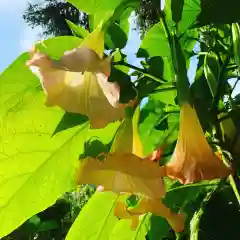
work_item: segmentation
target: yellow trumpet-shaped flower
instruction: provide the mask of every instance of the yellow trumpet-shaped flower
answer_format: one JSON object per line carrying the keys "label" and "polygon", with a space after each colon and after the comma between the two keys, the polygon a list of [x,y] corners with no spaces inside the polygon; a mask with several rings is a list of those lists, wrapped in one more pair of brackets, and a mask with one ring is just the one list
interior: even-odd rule
{"label": "yellow trumpet-shaped flower", "polygon": [[162,177],[166,175],[163,167],[158,166],[158,164],[154,162],[148,160],[148,158],[141,158],[133,154],[123,154],[115,152],[115,153],[106,154],[104,160],[99,160],[91,158],[87,158],[81,162],[78,170],[76,180],[77,184],[94,184],[98,186],[102,186],[104,189],[104,191],[110,191],[114,192],[118,194],[122,193],[139,194],[145,195],[152,198],[160,198],[164,196],[165,192],[164,185],[162,181]]}
{"label": "yellow trumpet-shaped flower", "polygon": [[180,117],[180,126],[178,139],[176,147],[171,160],[166,165],[166,170],[167,174],[170,178],[177,179],[183,184],[185,184],[203,180],[209,180],[226,177],[230,174],[231,170],[212,150],[208,144],[194,108],[193,108],[188,104],[184,104],[181,106]]}
{"label": "yellow trumpet-shaped flower", "polygon": [[140,200],[136,207],[134,207],[128,208],[127,204],[124,202],[120,202],[122,201],[117,202],[115,209],[115,216],[125,219],[130,219],[132,220],[131,227],[134,231],[137,228],[139,220],[139,216],[146,213],[150,212],[157,216],[160,216],[166,219],[172,228],[175,232],[182,232],[184,229],[184,215],[182,214],[176,214],[174,213],[161,202],[161,200],[157,199],[153,199],[147,198],[145,197]]}
{"label": "yellow trumpet-shaped flower", "polygon": [[157,162],[152,161],[152,156],[144,157],[142,155],[142,145],[138,133],[138,119],[139,109],[137,109],[133,117],[125,118],[116,134],[113,142],[113,146],[110,153],[101,154],[106,158],[103,160],[88,158],[81,162],[77,174],[76,180],[77,184],[94,184],[98,186],[98,191],[111,191],[117,194],[132,194],[141,195],[143,199],[136,211],[128,212],[122,202],[118,203],[115,210],[115,215],[122,218],[132,218],[132,228],[135,229],[139,220],[139,216],[145,213],[150,212],[157,215],[162,216],[167,219],[172,227],[177,231],[183,231],[184,219],[174,214],[160,201],[165,194],[165,186],[162,178],[166,175],[165,171],[165,167],[160,167]]}
{"label": "yellow trumpet-shaped flower", "polygon": [[119,104],[120,92],[120,86],[116,83],[108,82],[108,77],[110,74],[110,63],[108,59],[103,59],[104,43],[104,34],[99,26],[95,31],[88,35],[79,48],[74,49],[70,51],[65,52],[63,56],[58,60],[51,59],[48,55],[39,52],[34,48],[30,53],[31,58],[27,63],[28,66],[37,68],[39,77],[46,96],[46,106],[58,106],[68,112],[83,114],[88,116],[92,127],[95,128],[103,128],[109,123],[123,118],[124,112],[124,106]]}

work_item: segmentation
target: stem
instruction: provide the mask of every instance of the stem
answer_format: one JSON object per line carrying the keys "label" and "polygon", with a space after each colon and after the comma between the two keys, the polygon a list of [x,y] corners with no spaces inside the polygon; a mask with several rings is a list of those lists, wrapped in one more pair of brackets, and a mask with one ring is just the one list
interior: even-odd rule
{"label": "stem", "polygon": [[168,27],[166,20],[166,17],[164,12],[162,10],[160,13],[160,20],[162,24],[162,26],[164,30],[166,36],[168,40],[170,48],[171,48],[172,44],[171,39],[171,34]]}
{"label": "stem", "polygon": [[141,73],[145,76],[150,78],[158,82],[162,83],[166,84],[164,83],[170,83],[166,81],[168,80],[164,80],[166,79],[156,77],[148,73],[143,69],[137,67],[128,63],[124,62],[118,62],[113,64],[116,65],[125,66],[135,70]]}
{"label": "stem", "polygon": [[153,90],[152,94],[161,92],[170,91],[175,91],[176,89],[176,87],[174,86],[172,87],[165,88],[159,89],[157,89]]}
{"label": "stem", "polygon": [[200,209],[196,212],[195,213],[192,218],[190,222],[190,239],[192,240],[196,240],[200,238],[198,236],[199,232],[199,227],[201,219],[202,215],[203,216],[205,208],[208,202],[214,194],[220,187],[222,185],[221,182],[216,186],[215,186],[211,191],[207,193],[201,204]]}
{"label": "stem", "polygon": [[189,95],[189,84],[187,75],[185,57],[183,56],[182,49],[177,36],[172,34],[169,30],[166,20],[165,13],[161,11],[161,17],[160,19],[168,41],[171,51],[172,58],[172,62],[175,72],[177,86],[179,103],[180,105],[189,101],[190,96]]}
{"label": "stem", "polygon": [[230,95],[231,96],[238,82],[239,82],[240,78],[238,77],[232,88]]}
{"label": "stem", "polygon": [[237,200],[238,200],[239,206],[240,204],[240,195],[238,191],[237,186],[232,174],[229,176],[229,181],[235,195]]}
{"label": "stem", "polygon": [[[228,179],[234,193],[239,204],[240,206],[240,196],[236,183],[236,181],[235,181],[233,173],[229,175]],[[222,159],[225,165],[226,164],[228,167],[228,164],[226,160],[225,159],[224,155],[222,155]],[[221,152],[221,147],[220,150]]]}
{"label": "stem", "polygon": [[227,58],[223,64],[220,71],[219,78],[219,82],[217,87],[217,91],[213,101],[213,104],[212,109],[216,111],[217,111],[217,107],[220,99],[221,98],[221,94],[223,86],[224,83],[222,79],[223,79],[223,77],[224,71],[228,64],[230,60],[231,52],[229,52]]}
{"label": "stem", "polygon": [[183,185],[178,187],[172,188],[167,191],[168,193],[174,191],[180,190],[181,189],[196,187],[202,187],[206,188],[205,187],[217,186],[220,184],[217,182],[213,182],[215,183],[205,183],[207,184],[199,183],[191,184]]}

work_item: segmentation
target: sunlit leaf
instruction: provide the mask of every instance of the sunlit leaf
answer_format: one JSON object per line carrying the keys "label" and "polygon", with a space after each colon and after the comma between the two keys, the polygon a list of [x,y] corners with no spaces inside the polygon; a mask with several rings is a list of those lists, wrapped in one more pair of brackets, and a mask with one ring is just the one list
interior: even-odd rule
{"label": "sunlit leaf", "polygon": [[200,4],[200,0],[185,0],[184,3],[182,14],[182,18],[179,25],[179,30],[180,32],[184,32],[196,22],[197,17],[201,10]]}
{"label": "sunlit leaf", "polygon": [[145,240],[145,237],[150,227],[150,218],[151,214],[146,214],[142,216],[141,216],[139,220],[138,226],[137,226],[136,230],[132,230],[130,226],[131,226],[131,219],[122,219],[117,222],[114,227],[111,233],[110,238],[112,240],[126,240],[130,239],[139,240]]}
{"label": "sunlit leaf", "polygon": [[109,239],[110,234],[118,220],[114,215],[114,208],[118,198],[116,194],[108,192],[96,192],[89,201],[83,208],[71,228],[65,240],[77,240],[75,239],[84,240],[104,240]]}
{"label": "sunlit leaf", "polygon": [[75,24],[72,22],[68,20],[66,20],[68,25],[71,29],[74,35],[81,38],[85,38],[89,33],[87,30],[80,26]]}
{"label": "sunlit leaf", "polygon": [[[162,86],[159,87],[155,89],[156,93],[152,94],[151,93],[152,99],[158,100],[166,104],[176,105],[176,99],[177,93],[176,89],[168,88],[170,89],[169,91],[167,90],[164,91],[164,89],[167,89],[166,87]],[[163,88],[163,91],[160,90],[162,90]]]}
{"label": "sunlit leaf", "polygon": [[161,22],[159,22],[149,29],[149,30],[144,37],[139,50],[138,51],[138,56],[141,57],[151,57],[158,56],[165,57],[169,57],[171,53],[170,54],[170,49],[167,38],[166,36]]}
{"label": "sunlit leaf", "polygon": [[[48,55],[52,58],[54,59],[58,59],[63,55],[65,51],[72,50],[72,49],[77,47],[82,43],[82,39],[72,36],[59,36],[61,37],[48,38],[48,39],[36,44],[37,49],[38,49],[43,53],[47,54]],[[57,45],[56,43],[57,41]]]}
{"label": "sunlit leaf", "polygon": [[[25,65],[25,63],[28,58],[27,54],[22,54],[0,77],[0,166],[0,221],[1,225],[0,230],[0,236],[2,237],[9,233],[33,215],[45,209],[52,204],[66,191],[71,190],[74,186],[74,178],[76,162],[80,153],[83,152],[84,142],[88,136],[92,134],[96,136],[101,135],[103,131],[95,132],[89,131],[88,122],[80,115],[75,118],[79,118],[79,125],[68,128],[68,121],[64,122],[66,130],[56,133],[56,130],[64,115],[64,112],[56,108],[49,109],[44,106],[44,94],[37,79]],[[111,140],[117,125],[112,125],[108,131],[104,130],[104,137],[107,142]],[[54,42],[57,46],[58,41]]]}
{"label": "sunlit leaf", "polygon": [[87,2],[83,1],[75,0],[66,0],[69,2],[79,9],[80,10],[88,14],[95,14],[101,12],[113,11],[123,0],[111,0],[113,1],[104,0],[100,1],[96,0],[88,0]]}

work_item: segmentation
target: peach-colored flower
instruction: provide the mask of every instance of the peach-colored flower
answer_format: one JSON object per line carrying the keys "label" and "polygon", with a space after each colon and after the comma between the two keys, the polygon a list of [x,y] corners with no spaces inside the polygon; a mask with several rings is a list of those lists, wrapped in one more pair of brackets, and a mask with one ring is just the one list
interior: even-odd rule
{"label": "peach-colored flower", "polygon": [[230,174],[231,170],[212,150],[208,144],[194,108],[193,108],[188,104],[184,104],[181,106],[180,119],[180,126],[178,140],[176,147],[171,160],[166,165],[166,170],[167,174],[170,178],[177,179],[183,184],[185,184],[203,180],[209,180],[226,177]]}
{"label": "peach-colored flower", "polygon": [[70,51],[65,52],[63,56],[58,60],[51,59],[48,55],[39,52],[34,48],[30,53],[31,58],[27,63],[28,66],[37,68],[39,73],[39,77],[46,96],[46,106],[58,106],[68,112],[83,114],[88,116],[92,127],[95,128],[103,128],[109,123],[123,118],[124,112],[124,106],[119,104],[120,92],[120,86],[116,83],[108,82],[108,77],[110,74],[110,61],[107,59],[103,59],[104,43],[104,34],[99,26],[95,31],[88,35],[79,48],[74,49]]}

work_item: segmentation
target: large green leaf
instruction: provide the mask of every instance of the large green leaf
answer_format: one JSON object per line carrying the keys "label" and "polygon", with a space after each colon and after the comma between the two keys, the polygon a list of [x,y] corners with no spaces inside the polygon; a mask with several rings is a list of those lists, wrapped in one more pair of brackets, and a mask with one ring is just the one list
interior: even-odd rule
{"label": "large green leaf", "polygon": [[179,26],[179,31],[183,33],[184,32],[192,25],[196,22],[197,17],[199,14],[201,10],[200,4],[200,0],[185,0],[184,3],[182,14],[182,17]]}
{"label": "large green leaf", "polygon": [[[158,100],[166,104],[176,105],[175,99],[176,99],[177,94],[176,89],[170,88],[169,88],[170,90],[169,91],[165,90],[165,91],[163,90],[167,88],[163,86],[159,86],[159,87],[155,89],[155,91],[159,91],[159,92],[152,94],[151,93],[152,99]],[[164,91],[161,91],[162,90]]]}
{"label": "large green leaf", "polygon": [[140,48],[137,53],[138,57],[155,57],[153,56],[169,57],[171,54],[170,49],[167,38],[166,36],[161,22],[159,22],[149,29],[142,42]]}
{"label": "large green leaf", "polygon": [[63,55],[65,51],[70,50],[77,47],[81,44],[82,40],[80,38],[72,36],[62,36],[58,37],[50,38],[41,43],[37,44],[37,48],[42,52],[47,54],[51,57],[57,59],[58,59]]}
{"label": "large green leaf", "polygon": [[66,240],[105,240],[109,239],[110,232],[111,232],[114,226],[118,220],[114,215],[114,208],[118,198],[116,194],[109,192],[101,192],[103,193],[96,192],[89,201],[83,208],[75,221],[66,238]]}
{"label": "large green leaf", "polygon": [[139,133],[143,143],[144,143],[143,146],[144,154],[148,154],[153,151],[154,151],[156,147],[159,143],[161,139],[164,135],[164,131],[159,131],[155,129],[156,126],[159,121],[164,115],[164,111],[163,109],[165,105],[161,102],[150,98],[147,104],[142,108],[140,118]]}
{"label": "large green leaf", "polygon": [[[86,118],[80,115],[74,115],[75,121],[70,121],[70,127],[65,114],[60,108],[49,108],[45,107],[44,102],[45,97],[38,80],[24,64],[28,58],[27,54],[22,54],[0,77],[0,237],[5,236],[34,214],[43,210],[55,202],[58,197],[62,195],[65,191],[71,190],[74,186],[74,179],[75,169],[79,154],[84,151],[84,142],[88,136],[96,136],[107,143],[111,140],[118,123],[110,125],[106,129],[96,131],[90,130]],[[61,51],[61,46],[55,40],[56,51]],[[63,48],[67,46],[67,41]]]}
{"label": "large green leaf", "polygon": [[149,229],[150,221],[150,215],[152,214],[145,214],[140,217],[140,218],[137,229],[136,230],[132,230],[130,226],[131,226],[131,219],[122,219],[117,222],[110,236],[110,240],[145,240],[145,236],[146,236]]}
{"label": "large green leaf", "polygon": [[177,133],[178,133],[176,125],[179,120],[179,114],[176,107],[173,107],[174,110],[172,110],[172,107],[169,107],[162,102],[156,99],[151,96],[147,104],[142,108],[140,118],[139,130],[140,136],[143,142],[144,154],[148,154],[153,151],[160,146],[164,142],[168,144],[170,149],[165,149],[165,153],[171,153],[171,148],[172,150],[171,144],[177,140]]}
{"label": "large green leaf", "polygon": [[[164,79],[170,81],[174,80],[173,79],[172,75],[173,71],[171,63],[171,53],[167,38],[163,29],[161,21],[150,28],[150,29],[145,36],[137,53],[137,57],[153,58],[151,59],[159,57],[159,63],[160,61],[163,63],[159,64],[159,70],[161,67],[162,74],[161,74]],[[155,69],[157,69],[156,66]]]}
{"label": "large green leaf", "polygon": [[108,33],[105,38],[106,44],[107,44],[109,48],[113,49],[117,48],[121,49],[124,48],[127,42],[127,36],[125,32],[122,29],[119,24],[115,23],[111,23],[108,29]]}
{"label": "large green leaf", "polygon": [[123,0],[110,0],[112,1],[106,0],[100,0],[102,1],[96,0],[81,1],[77,0],[66,0],[69,2],[79,9],[80,10],[88,14],[95,14],[101,12],[105,12],[114,10]]}
{"label": "large green leaf", "polygon": [[184,0],[171,0],[171,2],[169,0],[167,3],[167,5],[169,1],[171,3],[171,5],[172,15],[172,19],[175,23],[179,23],[181,21],[183,8],[184,4]]}

